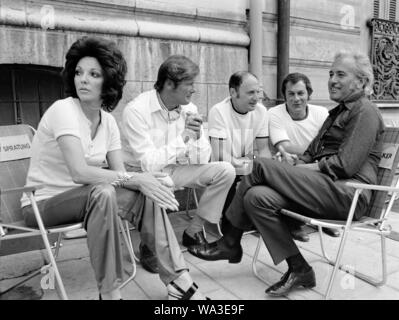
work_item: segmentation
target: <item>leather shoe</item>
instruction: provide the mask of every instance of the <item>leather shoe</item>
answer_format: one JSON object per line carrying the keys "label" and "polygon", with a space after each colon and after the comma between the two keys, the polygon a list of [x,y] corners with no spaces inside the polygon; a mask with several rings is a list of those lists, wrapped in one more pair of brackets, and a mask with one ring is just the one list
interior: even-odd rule
{"label": "leather shoe", "polygon": [[154,253],[144,244],[140,243],[139,247],[140,255],[140,262],[144,269],[149,272],[152,273],[159,273],[159,271],[157,259]]}
{"label": "leather shoe", "polygon": [[310,240],[309,236],[303,228],[302,226],[298,226],[298,227],[290,229],[291,237],[292,235],[293,239],[303,242],[307,242]]}
{"label": "leather shoe", "polygon": [[205,238],[203,231],[198,232],[194,234],[194,237],[189,236],[186,232],[185,230],[183,233],[182,240],[182,244],[186,247],[201,245],[207,244],[208,243]]}
{"label": "leather shoe", "polygon": [[188,248],[188,252],[195,256],[204,260],[212,261],[219,260],[227,260],[231,263],[239,263],[242,258],[243,252],[242,248],[240,244],[232,247],[225,244],[223,237],[217,241],[212,243],[207,243],[203,245],[199,246],[193,246]]}
{"label": "leather shoe", "polygon": [[340,233],[339,229],[327,228],[322,228],[323,232],[328,235],[332,237],[340,237],[341,233]]}
{"label": "leather shoe", "polygon": [[316,282],[314,270],[311,267],[309,271],[303,273],[293,272],[290,270],[287,271],[279,281],[270,287],[265,291],[268,295],[278,297],[287,295],[292,289],[299,287],[312,288],[316,286]]}

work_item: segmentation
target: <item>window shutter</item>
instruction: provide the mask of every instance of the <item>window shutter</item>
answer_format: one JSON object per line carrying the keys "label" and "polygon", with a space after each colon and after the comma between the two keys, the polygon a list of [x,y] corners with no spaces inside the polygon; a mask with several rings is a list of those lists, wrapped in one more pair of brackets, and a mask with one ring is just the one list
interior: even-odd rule
{"label": "window shutter", "polygon": [[396,15],[397,7],[396,0],[392,0],[390,1],[389,12],[389,20],[395,22],[396,20]]}
{"label": "window shutter", "polygon": [[380,18],[380,0],[374,0],[374,18]]}

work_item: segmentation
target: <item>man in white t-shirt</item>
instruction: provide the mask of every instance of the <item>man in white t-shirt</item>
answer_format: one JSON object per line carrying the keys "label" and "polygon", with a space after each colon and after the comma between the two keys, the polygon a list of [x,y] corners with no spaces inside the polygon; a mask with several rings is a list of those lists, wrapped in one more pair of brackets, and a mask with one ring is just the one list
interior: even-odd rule
{"label": "man in white t-shirt", "polygon": [[[311,141],[315,138],[328,115],[328,111],[325,107],[308,104],[308,102],[313,91],[309,78],[305,75],[301,73],[289,73],[282,82],[282,93],[286,102],[270,109],[269,112],[270,116],[269,127],[271,142],[278,152],[284,156],[288,153],[288,158],[296,158],[296,155],[302,155],[306,150]],[[302,241],[308,241],[309,237],[300,226],[292,230],[292,234],[295,239]],[[335,229],[331,229],[323,228],[324,232],[332,236],[339,236],[339,231]]]}
{"label": "man in white t-shirt", "polygon": [[[211,140],[212,152],[212,160],[217,161],[227,161],[231,163],[236,170],[236,178],[228,194],[223,211],[227,209],[235,193],[236,185],[243,175],[249,174],[252,170],[252,161],[254,156],[261,157],[269,157],[271,156],[268,146],[268,115],[266,107],[259,102],[260,94],[262,93],[257,77],[248,71],[240,71],[235,73],[230,77],[229,84],[230,96],[213,106],[210,110],[208,120],[209,136]],[[255,143],[257,154],[254,153],[254,145]],[[222,233],[224,228],[224,224],[222,220]]]}
{"label": "man in white t-shirt", "polygon": [[[128,169],[132,171],[138,170],[151,172],[160,171],[170,174],[176,188],[187,187],[199,187],[204,189],[195,215],[184,232],[182,244],[187,247],[207,243],[202,227],[206,221],[214,224],[219,223],[227,194],[235,176],[234,168],[227,162],[209,162],[211,149],[208,138],[204,134],[202,119],[198,114],[197,107],[190,101],[194,91],[194,82],[200,71],[196,64],[185,56],[175,55],[165,60],[159,68],[157,81],[154,86],[154,90],[144,92],[128,104],[124,110],[122,120],[122,129],[128,143],[124,151],[124,161]],[[144,267],[151,272],[156,272],[153,253],[147,251],[145,235],[141,235],[142,245],[140,246],[141,256],[148,258],[142,261]]]}

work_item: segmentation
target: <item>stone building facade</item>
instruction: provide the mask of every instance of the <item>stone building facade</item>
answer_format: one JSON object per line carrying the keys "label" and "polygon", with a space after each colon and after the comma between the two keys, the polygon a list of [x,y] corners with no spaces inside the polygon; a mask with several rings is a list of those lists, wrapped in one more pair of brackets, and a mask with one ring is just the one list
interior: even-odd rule
{"label": "stone building facade", "polygon": [[[277,97],[277,41],[278,2],[283,0],[62,0],[0,0],[0,125],[27,123],[36,127],[43,113],[57,99],[63,97],[63,88],[59,74],[64,63],[65,54],[72,43],[82,35],[97,35],[116,41],[126,57],[129,69],[123,98],[113,114],[119,123],[124,106],[141,92],[153,87],[160,63],[171,54],[185,54],[199,64],[201,72],[196,84],[197,91],[193,99],[202,114],[206,116],[210,107],[228,95],[228,78],[234,71],[251,69],[250,52],[252,48],[250,30],[250,11],[254,1],[260,1],[262,7],[261,72],[261,83],[269,98],[268,106],[275,105]],[[285,48],[289,50],[289,72],[303,72],[309,76],[314,86],[313,102],[330,108],[335,104],[329,100],[327,88],[328,72],[334,53],[340,49],[357,49],[371,56],[375,65],[375,70],[378,80],[375,98],[387,123],[399,125],[399,44],[398,9],[397,0],[290,0],[289,40]],[[371,22],[371,18],[379,18],[384,20]]]}
{"label": "stone building facade", "polygon": [[[124,96],[114,114],[118,120],[126,102],[145,90],[152,88],[156,78],[158,68],[162,61],[172,54],[185,54],[199,64],[201,72],[196,85],[197,91],[193,100],[199,107],[201,113],[207,114],[208,108],[229,94],[226,85],[228,76],[237,69],[247,69],[249,37],[245,30],[246,22],[245,1],[238,1],[232,6],[229,1],[208,1],[182,0],[178,1],[126,0],[96,0],[50,1],[0,0],[0,67],[5,71],[0,82],[0,111],[3,115],[1,124],[24,122],[36,126],[42,113],[60,93],[63,88],[57,88],[53,75],[62,68],[67,50],[74,41],[84,35],[91,34],[113,39],[122,50],[128,63],[127,83],[124,92]],[[42,75],[47,72],[47,77]]]}
{"label": "stone building facade", "polygon": [[[66,51],[75,40],[83,35],[92,34],[110,38],[116,41],[127,59],[129,68],[124,96],[114,114],[118,122],[125,103],[153,85],[159,65],[170,54],[185,54],[198,63],[201,70],[194,99],[202,114],[207,115],[209,108],[228,94],[227,84],[229,75],[237,70],[249,69],[250,31],[249,11],[252,0],[107,0],[0,0],[0,124],[19,123],[29,123],[36,126],[46,108],[56,99],[62,95],[62,87],[58,74],[63,65]],[[328,98],[327,86],[328,70],[334,53],[340,49],[356,49],[372,55],[372,31],[368,23],[373,17],[395,20],[399,18],[397,1],[387,0],[290,0],[289,68],[290,72],[298,71],[308,74],[314,86],[313,103],[330,107],[334,105]],[[272,106],[277,96],[277,40],[278,0],[261,0],[263,5],[262,24],[262,83]],[[385,118],[396,118],[397,101],[395,96],[379,104]]]}

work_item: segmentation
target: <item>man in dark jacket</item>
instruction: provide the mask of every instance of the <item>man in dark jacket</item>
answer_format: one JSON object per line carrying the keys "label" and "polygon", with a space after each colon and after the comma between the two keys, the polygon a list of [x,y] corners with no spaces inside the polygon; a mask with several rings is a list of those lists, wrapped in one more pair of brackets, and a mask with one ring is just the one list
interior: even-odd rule
{"label": "man in dark jacket", "polygon": [[[371,92],[373,81],[373,73],[369,59],[364,54],[346,53],[337,53],[333,62],[328,83],[330,98],[340,104],[331,110],[321,129],[304,154],[292,165],[267,159],[260,159],[255,161],[252,173],[244,178],[239,186],[235,197],[226,213],[230,225],[222,238],[215,242],[189,249],[189,253],[206,260],[228,259],[231,263],[238,263],[242,257],[242,249],[240,242],[243,231],[253,224],[260,233],[275,264],[287,260],[288,270],[279,281],[267,289],[266,293],[273,296],[284,296],[293,288],[300,287],[310,288],[316,286],[315,273],[301,254],[279,212],[282,207],[311,217],[329,219],[346,219],[356,189],[345,185],[349,180],[375,185],[377,178],[377,168],[380,158],[384,125],[379,110],[367,97]],[[355,213],[355,219],[359,219],[365,213],[371,198],[371,190],[365,190],[360,196]]]}

